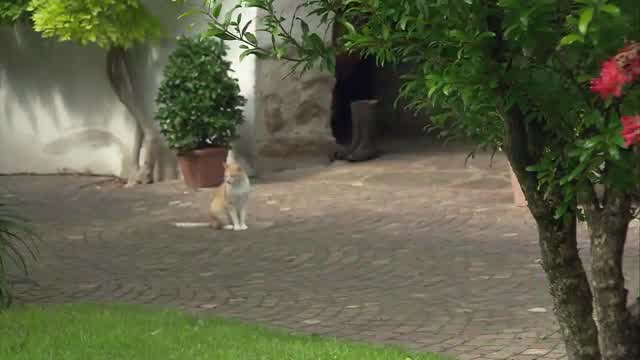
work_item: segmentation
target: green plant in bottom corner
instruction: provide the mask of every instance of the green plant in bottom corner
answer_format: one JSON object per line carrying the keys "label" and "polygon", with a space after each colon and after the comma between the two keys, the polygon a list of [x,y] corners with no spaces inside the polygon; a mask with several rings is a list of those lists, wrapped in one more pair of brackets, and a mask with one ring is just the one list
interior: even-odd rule
{"label": "green plant in bottom corner", "polygon": [[156,117],[160,124],[161,131],[171,148],[180,153],[207,147],[227,147],[237,134],[237,128],[243,121],[242,108],[246,101],[241,94],[237,80],[230,76],[231,64],[226,59],[226,46],[216,39],[182,37],[178,39],[176,49],[170,56],[164,72],[165,77],[160,87],[156,101],[158,105]]}
{"label": "green plant in bottom corner", "polygon": [[6,203],[0,202],[0,310],[6,308],[11,305],[12,300],[8,278],[9,265],[12,263],[18,267],[26,274],[28,274],[28,269],[26,260],[28,256],[36,260],[36,253],[35,240],[38,238],[35,232],[31,229],[27,220],[16,215],[12,209]]}

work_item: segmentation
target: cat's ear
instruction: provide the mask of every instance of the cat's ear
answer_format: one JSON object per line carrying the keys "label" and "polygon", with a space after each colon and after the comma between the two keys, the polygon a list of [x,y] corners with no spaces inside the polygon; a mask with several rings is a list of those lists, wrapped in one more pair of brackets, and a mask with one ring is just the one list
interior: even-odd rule
{"label": "cat's ear", "polygon": [[229,149],[227,155],[226,162],[227,164],[236,163],[235,159],[235,155],[233,151],[233,149]]}

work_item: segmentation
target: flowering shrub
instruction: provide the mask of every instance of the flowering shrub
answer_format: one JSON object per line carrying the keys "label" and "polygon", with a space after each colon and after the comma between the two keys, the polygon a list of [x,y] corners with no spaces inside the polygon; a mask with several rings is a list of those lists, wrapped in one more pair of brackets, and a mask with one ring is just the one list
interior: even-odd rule
{"label": "flowering shrub", "polygon": [[[624,87],[636,81],[640,75],[640,43],[632,43],[620,51],[615,57],[604,62],[601,72],[599,77],[591,81],[591,87],[592,91],[600,94],[602,98],[606,99],[611,96],[616,97],[622,97]],[[623,126],[622,134],[625,140],[625,145],[628,147],[640,142],[640,115],[629,116],[624,114],[621,119]]]}
{"label": "flowering shrub", "polygon": [[628,147],[634,145],[640,141],[640,115],[633,116],[623,116],[621,120],[623,127],[623,132],[622,134],[625,140],[625,145]]}
{"label": "flowering shrub", "polygon": [[604,99],[611,95],[619,98],[622,94],[622,90],[624,86],[633,81],[633,74],[626,71],[618,65],[618,62],[614,59],[606,61],[603,65],[602,70],[599,78],[592,80],[591,89],[595,92],[600,94]]}

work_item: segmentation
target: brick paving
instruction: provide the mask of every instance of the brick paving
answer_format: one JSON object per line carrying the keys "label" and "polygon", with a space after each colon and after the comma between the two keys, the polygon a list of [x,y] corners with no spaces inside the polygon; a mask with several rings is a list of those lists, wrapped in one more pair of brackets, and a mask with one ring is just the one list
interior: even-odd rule
{"label": "brick paving", "polygon": [[[552,311],[543,271],[540,267],[534,224],[526,209],[513,207],[506,163],[499,157],[491,169],[486,156],[475,159],[470,167],[464,167],[464,153],[430,152],[426,154],[401,154],[358,165],[335,164],[328,168],[316,168],[278,173],[257,180],[251,203],[250,230],[243,232],[217,232],[202,228],[190,229],[176,228],[172,222],[205,221],[209,191],[190,192],[179,181],[124,189],[103,178],[66,176],[0,176],[0,185],[8,188],[10,199],[21,203],[44,235],[40,262],[34,265],[31,279],[15,278],[19,301],[35,303],[96,302],[157,304],[250,321],[298,332],[401,346],[412,350],[448,353],[459,359],[566,359]],[[638,284],[638,251],[629,251],[625,265],[632,284]],[[588,257],[588,246],[580,229],[583,255]]]}

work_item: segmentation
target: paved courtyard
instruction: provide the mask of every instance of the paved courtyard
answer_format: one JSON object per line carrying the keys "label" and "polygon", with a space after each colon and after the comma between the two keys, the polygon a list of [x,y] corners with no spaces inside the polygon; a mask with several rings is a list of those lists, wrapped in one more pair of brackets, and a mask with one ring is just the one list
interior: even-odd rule
{"label": "paved courtyard", "polygon": [[[487,155],[478,157],[465,168],[463,152],[449,153],[434,149],[418,154],[394,154],[365,164],[343,164],[278,173],[256,180],[248,232],[217,232],[204,228],[187,229],[174,227],[173,222],[205,221],[210,191],[191,192],[179,182],[124,188],[105,178],[65,176],[22,176],[0,177],[0,186],[8,187],[10,199],[21,203],[44,235],[40,262],[35,265],[31,279],[15,278],[19,300],[32,303],[97,302],[157,304],[240,319],[300,332],[397,345],[417,351],[443,352],[461,359],[563,359],[564,351],[552,314],[551,301],[540,264],[534,224],[526,209],[513,207],[506,162],[499,156],[491,169]],[[625,263],[632,284],[638,284],[637,244],[634,240]],[[588,246],[580,229],[582,255],[588,256]]]}

